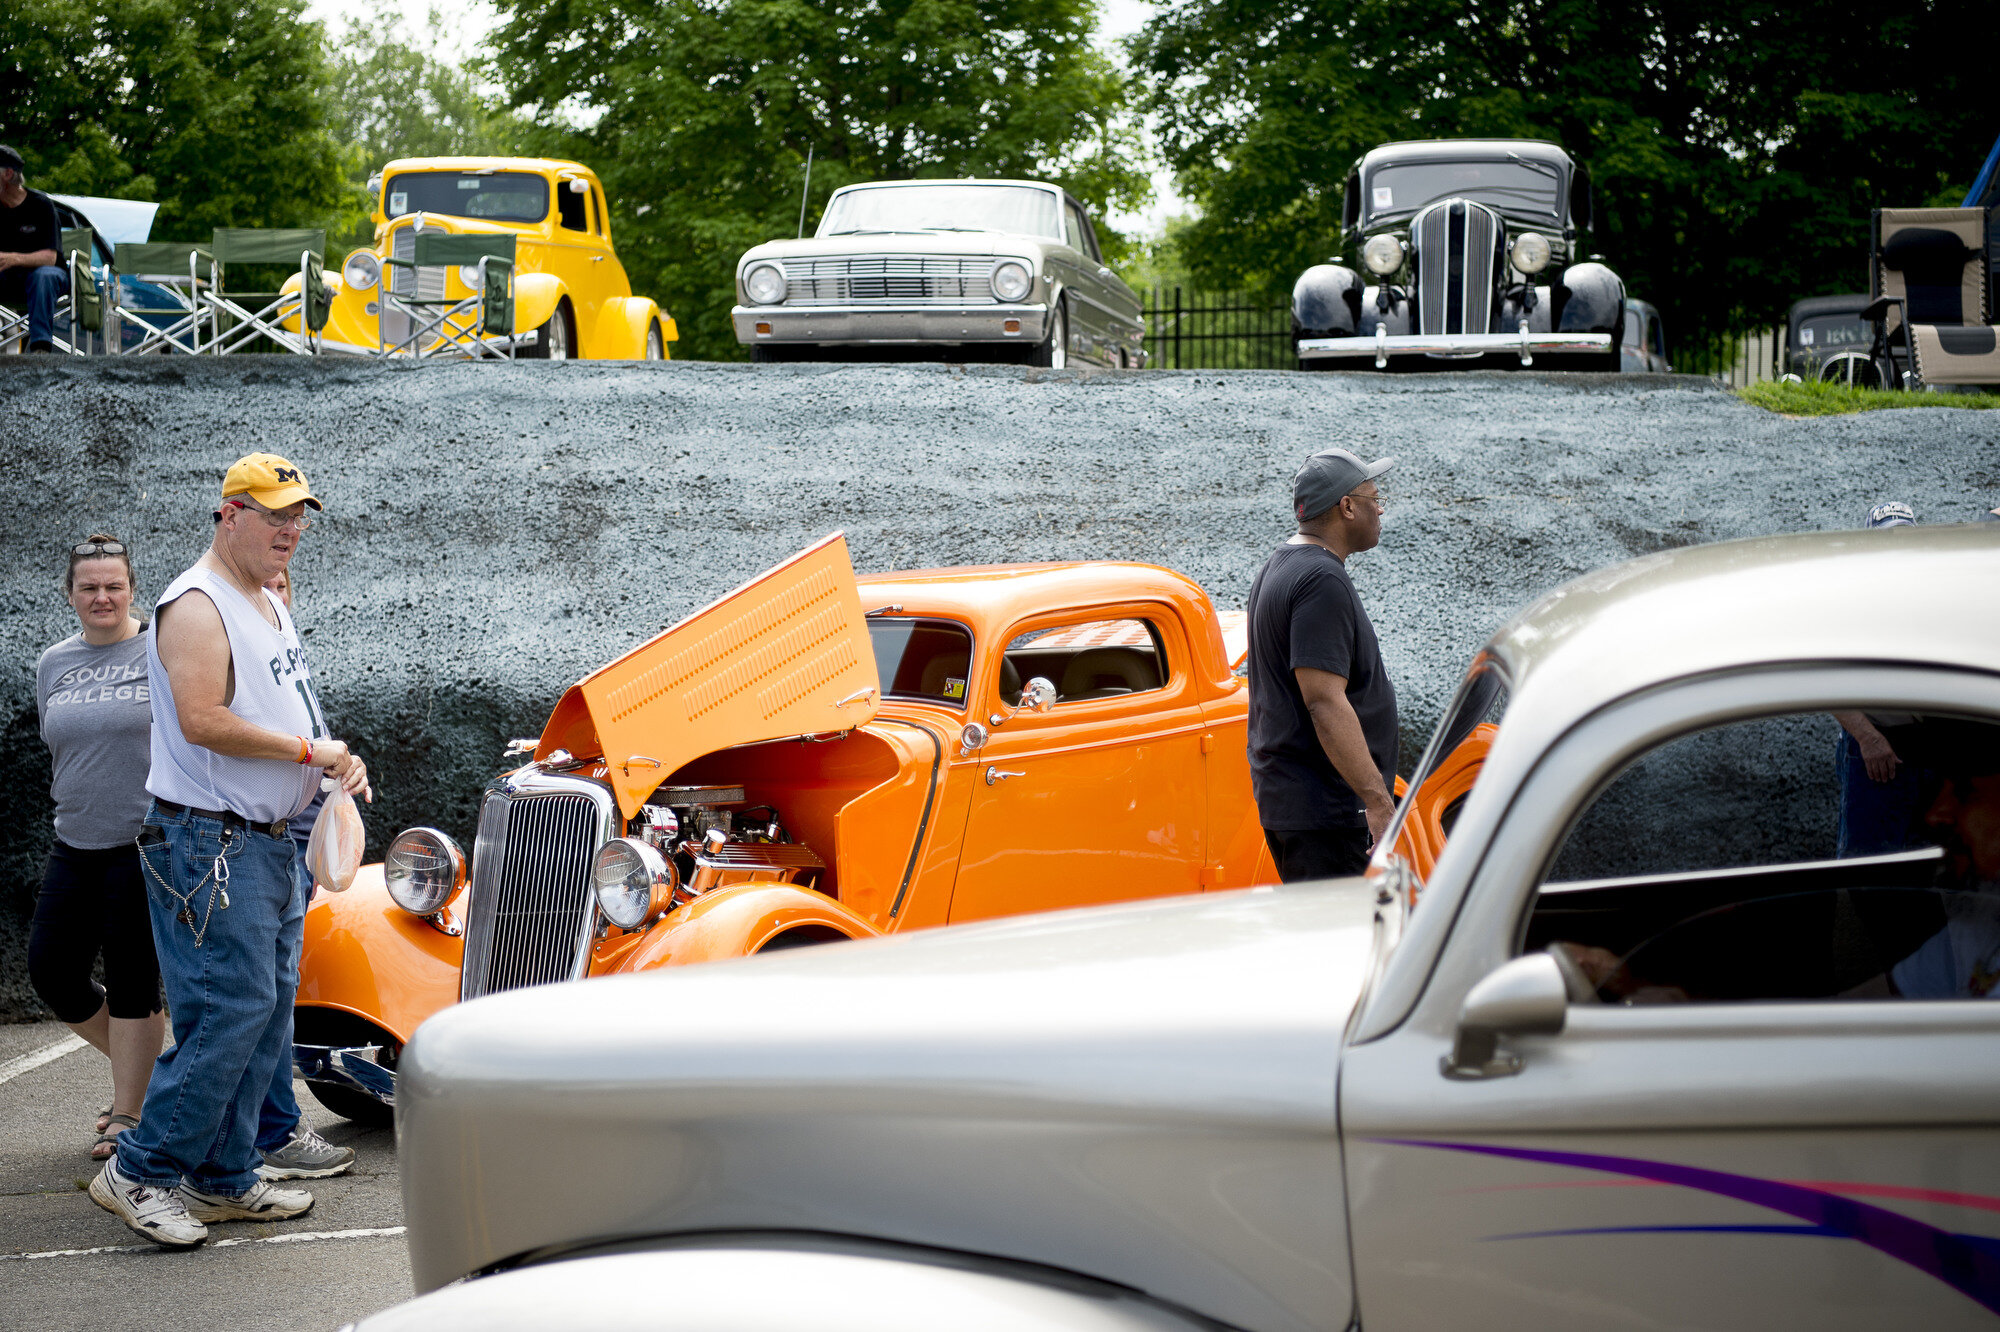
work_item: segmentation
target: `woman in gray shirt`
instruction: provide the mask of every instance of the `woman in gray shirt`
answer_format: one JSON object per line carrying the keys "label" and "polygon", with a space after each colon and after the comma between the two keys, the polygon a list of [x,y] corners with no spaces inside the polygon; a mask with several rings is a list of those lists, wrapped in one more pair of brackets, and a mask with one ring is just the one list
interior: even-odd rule
{"label": "woman in gray shirt", "polygon": [[[92,1159],[108,1159],[117,1133],[137,1123],[153,1064],[163,1045],[164,1025],[149,908],[135,841],[147,809],[151,710],[144,626],[131,613],[134,584],[129,551],[117,538],[98,533],[71,548],[63,585],[82,630],[45,650],[38,663],[36,692],[42,737],[52,751],[56,838],[34,915],[29,952],[31,982],[52,1012],[112,1061],[113,1099],[98,1121]],[[103,953],[106,985],[92,980],[93,963]]]}

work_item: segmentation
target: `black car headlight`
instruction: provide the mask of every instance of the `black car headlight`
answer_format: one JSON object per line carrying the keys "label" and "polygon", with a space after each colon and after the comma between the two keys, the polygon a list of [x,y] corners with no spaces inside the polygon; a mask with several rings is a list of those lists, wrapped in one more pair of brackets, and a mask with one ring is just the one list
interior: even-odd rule
{"label": "black car headlight", "polygon": [[1535,232],[1523,232],[1514,239],[1510,247],[1510,259],[1513,267],[1523,274],[1531,276],[1540,272],[1548,266],[1552,257],[1552,247],[1546,238]]}
{"label": "black car headlight", "polygon": [[611,923],[625,930],[635,929],[664,913],[671,905],[677,878],[673,865],[659,851],[639,838],[619,837],[605,843],[596,854],[593,865],[593,882],[600,910]]}
{"label": "black car headlight", "polygon": [[395,905],[416,916],[429,918],[444,910],[465,886],[467,875],[464,857],[453,839],[435,828],[420,827],[402,831],[391,843],[384,858],[384,882]]}
{"label": "black car headlight", "polygon": [[754,266],[747,271],[744,281],[746,294],[751,302],[758,304],[774,304],[782,302],[786,294],[786,279],[781,269],[777,265],[765,263]]}

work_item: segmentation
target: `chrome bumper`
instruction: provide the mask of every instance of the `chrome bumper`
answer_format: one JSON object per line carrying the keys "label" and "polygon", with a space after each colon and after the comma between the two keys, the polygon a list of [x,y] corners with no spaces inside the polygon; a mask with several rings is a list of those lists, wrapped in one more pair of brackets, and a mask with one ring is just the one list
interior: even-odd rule
{"label": "chrome bumper", "polygon": [[1378,325],[1376,336],[1300,340],[1296,352],[1301,360],[1373,357],[1378,368],[1386,366],[1391,356],[1421,354],[1445,358],[1469,357],[1493,353],[1517,352],[1522,365],[1532,365],[1534,353],[1561,354],[1609,353],[1612,345],[1611,333],[1532,333],[1524,327],[1514,333],[1414,335],[1389,335]]}
{"label": "chrome bumper", "polygon": [[359,1092],[387,1106],[394,1107],[396,1074],[378,1064],[382,1046],[336,1047],[294,1044],[293,1062],[296,1075],[310,1082],[333,1083]]}
{"label": "chrome bumper", "polygon": [[[732,309],[733,330],[742,344],[843,344],[950,342],[1040,343],[1043,335],[1047,306],[992,304],[952,306],[868,304],[864,305],[768,306],[737,306]],[[1018,323],[1018,331],[1008,332],[1004,326],[1010,320]],[[758,324],[768,325],[769,332],[759,332]]]}

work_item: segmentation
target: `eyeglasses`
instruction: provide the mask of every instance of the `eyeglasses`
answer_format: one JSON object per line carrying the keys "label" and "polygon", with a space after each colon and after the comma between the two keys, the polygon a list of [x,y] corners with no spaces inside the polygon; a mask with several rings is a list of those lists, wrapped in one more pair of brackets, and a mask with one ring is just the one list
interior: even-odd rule
{"label": "eyeglasses", "polygon": [[1359,501],[1366,501],[1371,502],[1377,507],[1378,511],[1386,511],[1386,496],[1380,493],[1369,495],[1362,494],[1358,492],[1350,492],[1349,498],[1353,498]]}
{"label": "eyeglasses", "polygon": [[128,554],[128,548],[124,543],[116,541],[81,542],[72,547],[72,555],[77,556],[88,556],[94,554],[117,556]]}
{"label": "eyeglasses", "polygon": [[301,533],[312,528],[314,520],[302,509],[297,515],[287,515],[269,510],[251,501],[239,499],[233,499],[227,502],[259,515],[270,528],[281,529],[289,525],[295,525]]}

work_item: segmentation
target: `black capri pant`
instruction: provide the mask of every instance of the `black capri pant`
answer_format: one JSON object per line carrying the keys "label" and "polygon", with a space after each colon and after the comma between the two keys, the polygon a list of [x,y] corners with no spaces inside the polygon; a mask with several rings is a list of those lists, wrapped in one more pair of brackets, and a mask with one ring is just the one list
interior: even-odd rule
{"label": "black capri pant", "polygon": [[[128,844],[100,850],[77,849],[57,839],[51,853],[33,921],[29,949],[31,983],[42,1000],[64,1023],[79,1024],[93,1017],[107,1001],[111,1018],[140,1019],[160,1010],[159,973],[145,887],[136,845]],[[107,985],[99,985],[92,977],[93,962],[102,951]]]}

